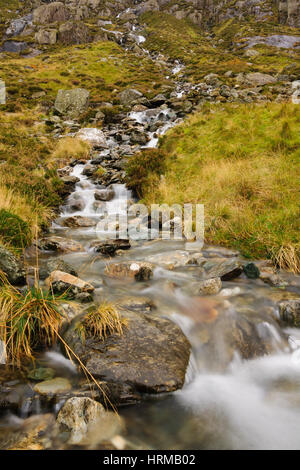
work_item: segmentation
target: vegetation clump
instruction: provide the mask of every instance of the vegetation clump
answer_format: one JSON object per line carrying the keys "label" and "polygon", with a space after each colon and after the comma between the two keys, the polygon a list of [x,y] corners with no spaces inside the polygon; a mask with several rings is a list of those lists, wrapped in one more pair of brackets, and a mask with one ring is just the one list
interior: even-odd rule
{"label": "vegetation clump", "polygon": [[35,352],[43,346],[51,346],[56,340],[58,331],[63,319],[62,315],[59,311],[60,298],[55,297],[51,291],[45,291],[40,287],[29,287],[21,291],[7,283],[5,276],[1,273],[0,302],[0,340],[5,344],[6,359],[6,363],[15,366],[20,367],[24,360],[33,360]]}
{"label": "vegetation clump", "polygon": [[146,149],[134,155],[129,161],[126,167],[126,182],[128,188],[135,191],[140,198],[148,193],[151,194],[152,188],[158,185],[161,177],[166,169],[165,162],[166,157],[165,152],[161,149]]}
{"label": "vegetation clump", "polygon": [[127,326],[127,320],[121,316],[116,305],[107,301],[103,301],[97,310],[93,310],[84,316],[77,327],[77,330],[83,342],[85,342],[87,336],[97,337],[95,338],[102,340],[113,334],[118,335],[122,335],[124,330]]}
{"label": "vegetation clump", "polygon": [[2,240],[5,244],[9,244],[16,248],[21,249],[29,244],[31,240],[31,234],[29,224],[20,217],[4,209],[0,209],[0,236]]}

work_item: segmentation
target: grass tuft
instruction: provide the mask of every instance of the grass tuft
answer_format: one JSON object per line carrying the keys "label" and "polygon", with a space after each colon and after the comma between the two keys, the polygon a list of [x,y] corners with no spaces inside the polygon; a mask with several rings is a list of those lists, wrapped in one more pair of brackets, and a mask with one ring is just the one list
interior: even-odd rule
{"label": "grass tuft", "polygon": [[92,336],[102,340],[113,334],[118,335],[123,335],[123,329],[127,327],[127,320],[120,316],[117,306],[112,303],[107,301],[103,301],[97,310],[94,310],[85,315],[77,327],[77,330],[83,342],[85,342],[87,336]]}
{"label": "grass tuft", "polygon": [[44,346],[51,346],[55,341],[57,332],[63,319],[61,314],[58,310],[60,299],[56,297],[49,291],[45,292],[39,287],[26,288],[23,292],[19,290],[7,283],[6,277],[0,274],[1,285],[0,292],[0,339],[4,342],[6,351],[6,363],[15,366],[20,367],[24,360],[33,360],[35,351]]}

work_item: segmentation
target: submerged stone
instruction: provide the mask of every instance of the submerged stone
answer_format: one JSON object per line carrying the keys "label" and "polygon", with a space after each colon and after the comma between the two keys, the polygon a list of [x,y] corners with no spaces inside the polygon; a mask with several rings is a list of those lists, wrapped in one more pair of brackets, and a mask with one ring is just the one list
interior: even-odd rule
{"label": "submerged stone", "polygon": [[74,445],[85,445],[98,444],[103,441],[108,441],[118,434],[119,434],[123,427],[122,419],[114,413],[106,411],[104,407],[99,403],[87,397],[74,397],[67,400],[59,412],[57,419],[57,423],[62,431],[68,433],[68,443]]}
{"label": "submerged stone", "polygon": [[40,382],[34,386],[34,391],[42,395],[54,395],[65,392],[69,391],[72,387],[70,382],[65,378],[59,377],[57,377],[57,378]]}

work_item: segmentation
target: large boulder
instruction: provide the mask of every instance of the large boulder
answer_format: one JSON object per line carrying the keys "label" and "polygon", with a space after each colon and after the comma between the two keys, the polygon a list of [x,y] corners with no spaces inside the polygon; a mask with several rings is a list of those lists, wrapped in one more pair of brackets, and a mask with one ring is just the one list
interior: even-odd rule
{"label": "large boulder", "polygon": [[66,253],[79,252],[84,250],[81,244],[71,239],[57,236],[50,236],[43,238],[39,239],[38,244],[38,248],[45,251],[50,251]]}
{"label": "large boulder", "polygon": [[75,44],[81,44],[90,42],[91,36],[89,30],[85,24],[81,22],[79,23],[70,21],[59,26],[58,38],[60,42],[66,45]]}
{"label": "large boulder", "polygon": [[34,23],[41,24],[47,24],[57,22],[62,22],[68,20],[69,16],[69,12],[65,6],[62,2],[53,2],[45,5],[42,5],[34,10],[33,15],[33,19]]}
{"label": "large boulder", "polygon": [[28,45],[26,42],[16,41],[5,41],[1,49],[2,49],[2,51],[10,53],[21,53],[27,50],[28,49]]}
{"label": "large boulder", "polygon": [[252,72],[247,74],[246,73],[245,79],[248,84],[252,86],[260,86],[277,83],[276,82],[277,80],[272,76],[271,75],[259,72]]}
{"label": "large boulder", "polygon": [[239,261],[224,259],[225,260],[214,258],[216,259],[211,259],[202,264],[202,266],[204,269],[206,278],[214,278],[219,277],[223,281],[229,281],[238,277],[243,273],[243,267]]}
{"label": "large boulder", "polygon": [[92,146],[95,148],[104,149],[108,147],[104,133],[100,130],[96,128],[82,128],[76,135],[76,137],[80,138],[82,140],[87,142]]}
{"label": "large boulder", "polygon": [[0,271],[4,272],[9,282],[14,285],[19,285],[24,284],[26,279],[25,276],[25,271],[23,266],[20,260],[18,259],[4,247],[0,245]]}
{"label": "large boulder", "polygon": [[39,275],[40,279],[45,279],[54,271],[62,271],[66,273],[70,274],[74,276],[78,276],[77,271],[70,265],[62,259],[58,258],[54,258],[46,263],[46,265],[39,270]]}
{"label": "large boulder", "polygon": [[137,90],[130,88],[128,88],[120,93],[119,95],[120,103],[125,106],[128,106],[137,102],[143,97],[142,93]]}
{"label": "large boulder", "polygon": [[186,370],[189,362],[190,350],[190,345],[180,328],[168,319],[123,310],[119,315],[127,319],[128,325],[123,330],[123,336],[112,334],[104,340],[93,337],[87,337],[83,343],[78,333],[78,324],[75,320],[65,335],[65,340],[81,360],[94,377],[109,382],[117,383],[124,387],[130,385],[136,392],[155,393],[161,393],[174,391],[182,387],[184,383]]}
{"label": "large boulder", "polygon": [[6,104],[6,86],[4,81],[0,79],[0,105],[2,104]]}
{"label": "large boulder", "polygon": [[52,45],[56,44],[57,40],[57,30],[53,29],[49,29],[45,30],[46,29],[40,29],[35,35],[35,39],[39,44],[44,45],[49,44],[47,45]]}
{"label": "large boulder", "polygon": [[279,0],[278,2],[279,14],[279,21],[284,24],[287,24],[294,27],[300,27],[300,8],[299,1],[297,0]]}
{"label": "large boulder", "polygon": [[201,297],[193,297],[183,305],[183,313],[192,320],[189,330],[189,338],[193,345],[199,368],[222,371],[226,369],[235,357],[239,357],[247,360],[280,351],[286,351],[288,347],[287,337],[278,324],[275,311],[269,305],[261,304],[247,307],[242,303],[234,307],[228,301],[224,301]]}
{"label": "large boulder", "polygon": [[28,23],[29,17],[23,17],[25,18],[21,18],[13,20],[10,24],[6,31],[6,36],[9,37],[17,36],[21,34],[25,28]]}
{"label": "large boulder", "polygon": [[77,118],[88,109],[90,93],[86,90],[81,88],[75,88],[77,89],[65,90],[59,90],[57,95],[54,107],[59,113],[71,119]]}

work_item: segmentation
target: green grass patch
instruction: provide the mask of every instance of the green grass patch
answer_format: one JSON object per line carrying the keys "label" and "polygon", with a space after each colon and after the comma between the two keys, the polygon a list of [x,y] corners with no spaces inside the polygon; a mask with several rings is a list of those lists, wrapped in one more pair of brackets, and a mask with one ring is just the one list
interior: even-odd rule
{"label": "green grass patch", "polygon": [[[238,248],[246,257],[253,258],[268,257],[274,259],[282,267],[300,272],[300,244],[299,240],[300,218],[300,136],[299,132],[300,110],[298,106],[290,104],[238,105],[206,106],[202,112],[192,115],[186,122],[169,131],[161,140],[160,149],[166,156],[164,178],[158,178],[150,166],[147,177],[144,176],[140,192],[147,203],[201,203],[205,204],[206,222],[206,241]],[[139,156],[131,158],[131,169],[139,163]]]}

